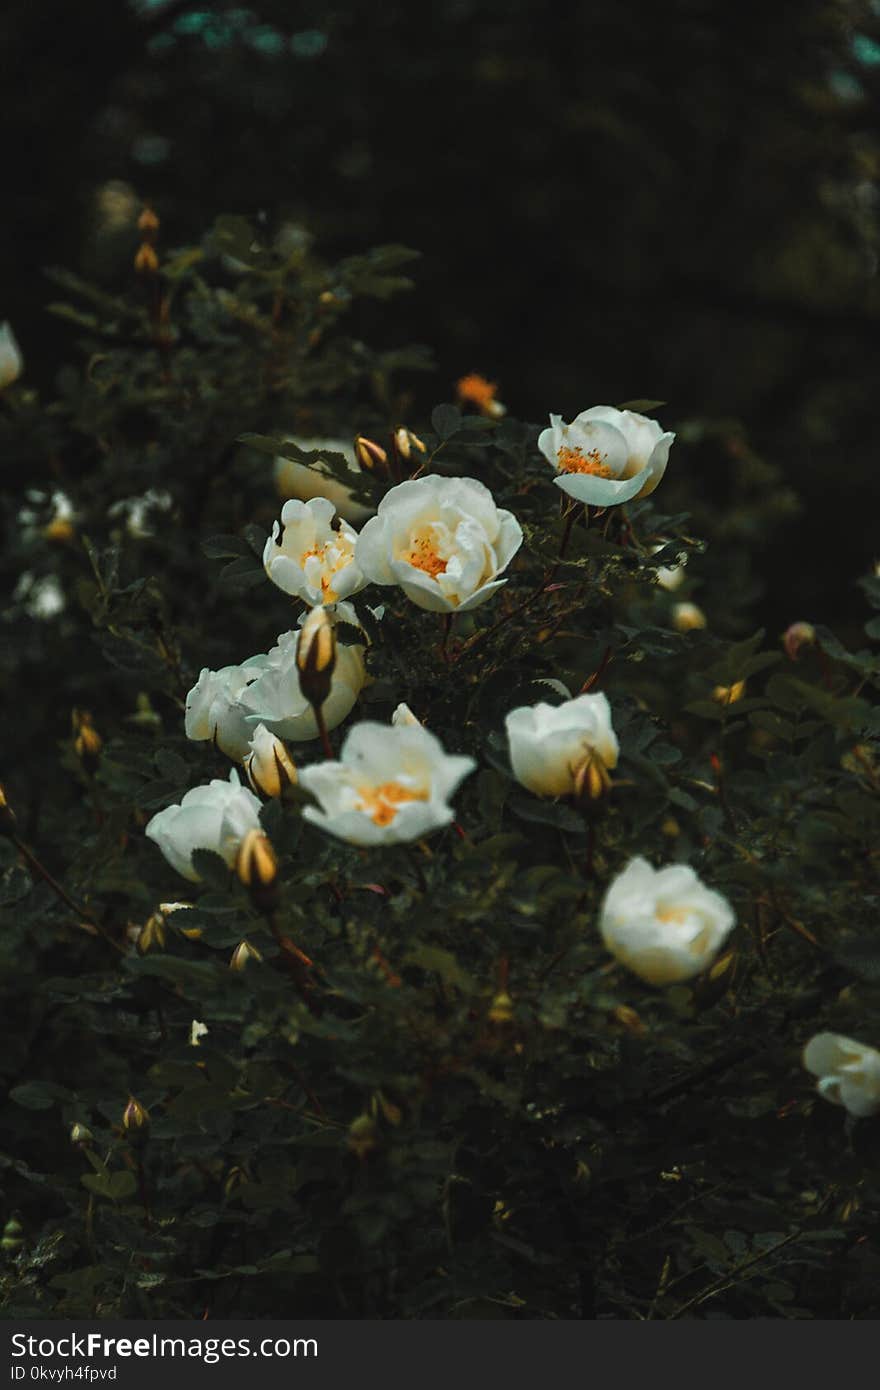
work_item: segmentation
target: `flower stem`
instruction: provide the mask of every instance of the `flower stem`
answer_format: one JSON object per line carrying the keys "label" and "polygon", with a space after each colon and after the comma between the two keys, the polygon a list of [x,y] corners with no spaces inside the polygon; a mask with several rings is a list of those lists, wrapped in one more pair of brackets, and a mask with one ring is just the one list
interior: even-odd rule
{"label": "flower stem", "polygon": [[75,915],[99,934],[117,951],[124,953],[123,949],[92,916],[88,911],[75,901],[45,867],[32,851],[15,834],[11,838],[16,848],[34,874],[45,882],[62,902],[73,911]]}
{"label": "flower stem", "polygon": [[330,740],[322,705],[313,706],[324,753],[329,760],[335,760],[335,755],[332,744]]}

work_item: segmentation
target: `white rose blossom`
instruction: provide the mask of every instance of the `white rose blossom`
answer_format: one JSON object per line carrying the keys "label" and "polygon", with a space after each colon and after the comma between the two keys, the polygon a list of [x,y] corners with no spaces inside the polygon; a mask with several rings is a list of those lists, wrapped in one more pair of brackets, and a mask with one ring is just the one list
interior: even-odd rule
{"label": "white rose blossom", "polygon": [[145,828],[145,834],[157,844],[169,864],[184,877],[193,882],[198,882],[200,878],[192,863],[192,852],[197,849],[209,850],[221,856],[230,868],[234,865],[240,842],[249,830],[260,828],[260,801],[250,790],[241,785],[236,770],[231,769],[228,781],[217,779],[188,791],[179,805],[170,806],[153,816]]}
{"label": "white rose blossom", "polygon": [[4,389],[15,382],[21,374],[23,367],[23,359],[19,346],[9,323],[4,321],[0,325],[0,390]]}
{"label": "white rose blossom", "polygon": [[611,883],[600,910],[600,930],[605,945],[618,961],[647,983],[660,986],[686,981],[706,969],[735,925],[735,913],[730,903],[719,893],[706,887],[689,865],[675,864],[656,870],[644,859],[636,856]]}
{"label": "white rose blossom", "polygon": [[338,761],[329,761],[302,769],[299,783],[316,798],[319,807],[307,806],[303,812],[304,817],[336,837],[358,846],[374,846],[417,840],[452,821],[455,814],[447,802],[462,781],[477,765],[472,757],[447,754],[438,739],[421,726],[401,722],[391,726],[367,720],[354,726],[345,738]]}
{"label": "white rose blossom", "polygon": [[[270,652],[254,656],[239,666],[229,666],[213,672],[205,667],[186,699],[185,732],[193,740],[214,740],[222,752],[237,761],[244,761],[251,750],[251,741],[258,725],[263,724],[270,733],[298,743],[319,736],[314,711],[301,690],[295,657],[301,633],[299,629],[281,634]],[[364,647],[358,643],[339,645],[329,696],[321,709],[329,731],[336,727],[349,715],[365,682]],[[339,603],[332,611],[337,619],[354,626],[360,626],[351,604]]]}
{"label": "white rose blossom", "polygon": [[596,406],[581,413],[568,425],[559,416],[550,414],[550,427],[543,430],[538,439],[538,448],[556,471],[555,484],[578,502],[604,508],[649,495],[658,485],[664,474],[674,434],[663,430],[656,421],[635,412],[607,406]]}
{"label": "white rose blossom", "polygon": [[577,788],[577,771],[590,756],[597,756],[608,770],[616,767],[620,746],[612,727],[610,706],[606,696],[599,693],[580,695],[557,706],[544,703],[516,708],[506,715],[505,724],[512,767],[517,780],[536,795],[550,797],[573,794]]}
{"label": "white rose blossom", "polygon": [[827,1100],[846,1109],[850,1115],[859,1118],[871,1116],[880,1110],[880,1051],[844,1036],[827,1032],[814,1035],[803,1049],[803,1063],[805,1068],[818,1078],[817,1087],[818,1093]]}
{"label": "white rose blossom", "polygon": [[369,580],[384,585],[398,585],[414,604],[431,612],[471,611],[486,600],[507,581],[498,577],[507,567],[522,543],[522,531],[513,513],[497,507],[489,489],[478,480],[430,475],[401,483],[390,490],[379,505],[378,514],[364,525],[356,544],[356,562]]}
{"label": "white rose blossom", "polygon": [[334,504],[326,498],[316,497],[307,502],[288,500],[282,509],[280,522],[276,521],[263,553],[263,563],[270,580],[286,593],[302,599],[311,606],[332,603],[349,597],[363,588],[367,581],[355,562],[356,531],[344,520],[339,521],[336,530],[331,524],[336,514]]}
{"label": "white rose blossom", "polygon": [[[315,468],[278,456],[273,464],[277,489],[282,497],[308,501],[314,498],[327,498],[344,520],[356,524],[370,516],[375,509],[353,498],[351,485]],[[352,442],[333,438],[308,438],[293,436],[288,440],[304,451],[313,452],[325,451],[344,455],[354,480],[361,470]]]}

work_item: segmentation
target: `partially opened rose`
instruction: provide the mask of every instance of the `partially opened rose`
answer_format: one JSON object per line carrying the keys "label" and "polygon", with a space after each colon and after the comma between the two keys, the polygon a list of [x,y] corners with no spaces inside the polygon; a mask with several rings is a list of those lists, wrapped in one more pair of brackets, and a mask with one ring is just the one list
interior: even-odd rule
{"label": "partially opened rose", "polygon": [[[339,515],[349,522],[356,524],[372,514],[374,508],[353,499],[352,485],[341,479],[304,464],[277,456],[274,465],[276,485],[280,496],[305,501],[318,497],[325,498],[332,503]],[[306,452],[328,452],[344,455],[354,483],[361,469],[356,457],[353,442],[334,438],[309,438],[293,436],[288,440]]]}
{"label": "partially opened rose", "polygon": [[[261,723],[277,737],[299,742],[317,737],[318,731],[313,710],[300,687],[296,658],[300,637],[300,628],[280,635],[275,646],[267,653],[251,657],[240,666],[228,666],[215,671],[204,668],[186,700],[185,732],[192,740],[213,740],[224,753],[239,762],[248,756],[255,729]],[[329,696],[322,709],[327,726],[331,731],[349,714],[365,682],[364,646],[357,643],[339,646]],[[331,610],[336,619],[359,627],[357,617],[351,604],[340,603]]]}
{"label": "partially opened rose", "polygon": [[818,1078],[817,1090],[823,1098],[846,1109],[853,1116],[864,1119],[880,1110],[880,1051],[844,1036],[827,1032],[815,1035],[807,1044],[803,1052],[803,1063],[806,1069]]}
{"label": "partially opened rose", "polygon": [[170,806],[153,816],[145,828],[145,834],[157,844],[169,864],[184,877],[194,882],[201,878],[192,865],[193,850],[200,849],[211,851],[221,856],[231,868],[234,864],[240,843],[249,830],[259,828],[260,801],[250,790],[240,784],[236,769],[231,769],[228,782],[217,779],[188,791],[179,805]]}
{"label": "partially opened rose", "polygon": [[283,507],[280,522],[276,521],[263,553],[263,562],[269,579],[286,593],[302,599],[310,605],[333,603],[349,597],[365,586],[367,581],[355,562],[356,531],[346,522],[340,519],[335,529],[332,524],[336,515],[334,504],[325,498],[317,497],[305,502],[290,499]]}
{"label": "partially opened rose", "polygon": [[735,913],[730,903],[719,893],[706,887],[689,865],[675,864],[656,870],[644,859],[636,856],[614,880],[607,891],[600,913],[600,930],[605,945],[618,961],[651,985],[669,985],[689,979],[706,969],[735,925]]}
{"label": "partially opened rose", "polygon": [[606,769],[615,768],[620,747],[612,727],[610,706],[605,694],[598,693],[581,695],[556,706],[544,703],[516,708],[507,715],[505,722],[512,768],[517,780],[536,795],[553,797],[574,794],[577,789],[579,771],[591,756],[598,757]]}
{"label": "partially opened rose", "polygon": [[320,806],[304,808],[303,816],[336,837],[357,845],[370,846],[416,840],[453,821],[454,812],[447,802],[462,781],[477,766],[471,757],[447,754],[438,739],[421,726],[407,723],[388,725],[369,721],[355,725],[345,738],[338,761],[329,761],[300,770],[300,784],[315,797]]}
{"label": "partially opened rose", "polygon": [[499,578],[521,545],[523,533],[513,513],[497,507],[489,489],[476,479],[429,476],[406,481],[391,489],[380,503],[377,516],[365,523],[357,542],[355,560],[369,580],[384,585],[398,585],[412,602],[429,611],[442,612],[469,611],[486,601],[506,580]]}
{"label": "partially opened rose", "polygon": [[623,503],[636,497],[647,496],[657,487],[665,471],[670,447],[676,435],[664,431],[656,421],[638,413],[606,406],[597,406],[579,414],[571,424],[565,424],[560,416],[550,414],[550,426],[539,435],[538,447],[556,471],[555,484],[577,501],[603,508]]}

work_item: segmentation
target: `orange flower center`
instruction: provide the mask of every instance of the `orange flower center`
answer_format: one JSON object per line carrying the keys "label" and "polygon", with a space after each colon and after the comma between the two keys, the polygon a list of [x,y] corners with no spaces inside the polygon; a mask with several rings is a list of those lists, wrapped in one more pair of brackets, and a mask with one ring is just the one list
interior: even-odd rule
{"label": "orange flower center", "polygon": [[427,792],[404,787],[400,783],[392,781],[376,786],[364,786],[359,789],[359,800],[356,808],[367,812],[377,826],[388,826],[393,820],[401,804],[416,801],[425,801],[429,798]]}
{"label": "orange flower center", "polygon": [[482,409],[489,407],[495,399],[497,390],[497,383],[491,382],[477,373],[473,373],[463,376],[456,384],[456,389],[460,400],[471,403]]}
{"label": "orange flower center", "polygon": [[412,540],[410,552],[405,557],[409,564],[423,571],[433,578],[446,571],[447,561],[439,556],[434,548],[432,540],[428,536]]}
{"label": "orange flower center", "polygon": [[603,460],[606,456],[601,454],[598,449],[593,449],[586,453],[579,447],[563,447],[558,450],[557,457],[559,471],[567,473],[583,473],[605,478],[610,478],[614,476],[612,470]]}
{"label": "orange flower center", "polygon": [[664,923],[673,923],[678,925],[682,925],[687,921],[688,915],[687,909],[679,907],[671,907],[657,911],[656,916],[657,920]]}

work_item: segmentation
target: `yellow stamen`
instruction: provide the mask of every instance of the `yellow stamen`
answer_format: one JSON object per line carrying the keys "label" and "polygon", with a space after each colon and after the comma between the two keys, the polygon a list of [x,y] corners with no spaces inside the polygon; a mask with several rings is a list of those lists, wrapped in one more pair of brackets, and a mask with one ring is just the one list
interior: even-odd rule
{"label": "yellow stamen", "polygon": [[614,476],[612,469],[602,460],[607,456],[600,453],[599,449],[593,449],[585,453],[580,447],[563,447],[558,450],[557,456],[559,472],[572,473],[582,473],[610,479]]}
{"label": "yellow stamen", "polygon": [[689,915],[687,909],[671,907],[657,911],[656,916],[657,920],[664,923],[674,923],[682,926],[686,922]]}
{"label": "yellow stamen", "polygon": [[401,804],[416,801],[428,801],[428,792],[404,787],[400,783],[392,781],[376,786],[362,786],[359,790],[359,801],[356,809],[367,811],[375,824],[379,826],[388,826],[393,820]]}
{"label": "yellow stamen", "polygon": [[408,563],[426,573],[433,578],[447,570],[447,560],[441,558],[435,551],[431,540],[426,537],[412,540],[412,547],[409,553],[405,557]]}

